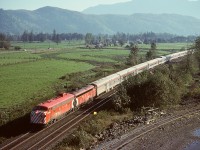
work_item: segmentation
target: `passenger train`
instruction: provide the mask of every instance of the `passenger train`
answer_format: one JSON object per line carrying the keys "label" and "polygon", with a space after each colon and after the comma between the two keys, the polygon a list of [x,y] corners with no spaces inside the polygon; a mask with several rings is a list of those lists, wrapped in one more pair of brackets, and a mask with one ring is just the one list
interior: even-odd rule
{"label": "passenger train", "polygon": [[105,77],[91,83],[85,87],[82,88],[77,91],[69,93],[64,93],[58,97],[48,100],[34,107],[31,113],[30,120],[31,124],[38,124],[45,125],[56,120],[60,117],[64,115],[66,113],[82,104],[100,95],[109,91],[114,88],[125,80],[130,76],[134,76],[144,71],[155,67],[166,62],[187,55],[188,51],[184,51],[172,54],[151,60],[137,65],[118,72]]}

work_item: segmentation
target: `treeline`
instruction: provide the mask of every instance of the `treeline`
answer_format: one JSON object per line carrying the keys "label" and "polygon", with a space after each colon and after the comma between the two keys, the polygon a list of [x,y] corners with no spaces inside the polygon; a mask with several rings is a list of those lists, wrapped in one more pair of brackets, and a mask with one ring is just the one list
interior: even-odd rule
{"label": "treeline", "polygon": [[76,33],[57,33],[55,29],[54,29],[52,33],[46,33],[40,32],[42,33],[35,33],[32,31],[24,31],[22,34],[18,35],[7,35],[3,33],[0,33],[1,37],[0,38],[0,48],[2,48],[9,49],[10,45],[10,41],[15,41],[30,42],[39,42],[52,41],[58,44],[62,41],[63,41],[84,40],[86,45],[88,46],[93,45],[95,45],[95,47],[100,48],[104,46],[110,46],[114,45],[114,46],[118,45],[122,46],[126,43],[131,44],[141,44],[162,43],[174,43],[181,42],[185,43],[186,42],[190,43],[195,41],[196,37],[197,36],[179,36],[171,34],[165,33],[159,33],[161,34],[150,32],[138,34],[132,35],[134,34],[117,33],[113,35],[103,34],[94,35],[91,33],[84,34]]}
{"label": "treeline", "polygon": [[24,31],[22,35],[18,35],[10,36],[10,40],[15,41],[31,42],[36,41],[44,42],[45,41],[50,40],[54,42],[58,43],[64,40],[69,40],[67,41],[74,40],[82,40],[84,39],[84,35],[83,34],[75,33],[62,33],[60,34],[56,33],[56,29],[55,31],[54,29],[52,34],[48,33],[33,33],[33,31],[29,32],[28,31]]}
{"label": "treeline", "polygon": [[192,91],[188,91],[188,88],[192,81],[194,75],[197,75],[200,70],[200,36],[195,41],[193,49],[195,49],[194,53],[192,52],[188,52],[188,55],[178,63],[170,63],[159,66],[155,70],[151,70],[130,78],[125,82],[121,85],[119,87],[118,91],[113,99],[113,106],[115,110],[120,112],[124,112],[128,109],[135,110],[141,109],[143,107],[150,107],[165,108],[169,106],[173,106],[180,103],[183,96],[191,95],[194,97],[200,97],[200,85]]}
{"label": "treeline", "polygon": [[124,45],[122,44],[128,42],[141,43],[148,44],[153,42],[160,43],[167,43],[186,42],[193,42],[196,38],[196,36],[179,36],[171,34],[165,33],[156,33],[150,32],[138,34],[133,34],[117,33],[113,35],[103,34],[93,35],[95,34],[89,33],[85,34],[75,33],[57,33],[55,29],[50,33],[45,33],[41,32],[39,33],[35,33],[32,31],[25,31],[21,34],[17,35],[9,35],[3,34],[11,41],[18,41],[29,42],[38,41],[43,42],[47,40],[51,40],[57,42],[59,42],[65,40],[69,40],[67,41],[74,40],[85,40],[87,44],[94,44],[96,43],[109,41],[113,43],[117,41],[120,45]]}
{"label": "treeline", "polygon": [[85,36],[85,40],[86,44],[94,44],[101,43],[107,45],[114,44],[118,44],[122,46],[126,43],[143,44],[150,44],[154,42],[157,43],[168,43],[187,42],[194,42],[197,37],[195,36],[179,36],[171,34],[165,33],[159,33],[159,34],[151,32],[147,32],[147,33],[136,34],[132,35],[134,34],[117,33],[113,35],[105,35],[101,34],[97,35],[93,35],[92,33],[87,33]]}

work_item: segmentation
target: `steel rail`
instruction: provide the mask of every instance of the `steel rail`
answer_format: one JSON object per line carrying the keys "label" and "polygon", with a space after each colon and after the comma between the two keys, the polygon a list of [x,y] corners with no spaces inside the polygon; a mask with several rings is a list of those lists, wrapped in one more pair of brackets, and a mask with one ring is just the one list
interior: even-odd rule
{"label": "steel rail", "polygon": [[[10,149],[10,150],[14,150],[19,148],[19,147],[24,145],[21,145],[27,142],[32,140],[30,139],[33,139],[38,135],[45,131],[46,131],[51,127],[58,124],[59,123],[64,119],[65,119],[74,113],[76,112],[73,112],[71,113],[65,117],[61,119],[53,124],[52,124],[49,126],[48,126],[42,130],[31,136],[27,138],[21,142],[15,145],[15,146]],[[104,101],[106,101],[104,100],[112,96],[114,93],[113,93],[108,96],[104,98],[100,101],[91,107],[80,114],[74,118],[70,120],[70,121],[59,127],[59,128],[65,125],[70,123],[85,113],[95,107],[100,103]],[[98,99],[104,96],[105,96],[105,94],[100,96],[99,95]],[[17,139],[14,141],[19,141],[20,139],[21,138]],[[9,142],[9,144],[4,146],[5,147],[9,146],[10,144]]]}
{"label": "steel rail", "polygon": [[15,143],[22,139],[29,134],[31,133],[29,132],[28,132],[24,134],[18,138],[12,141],[6,145],[5,145],[2,147],[0,147],[1,150],[8,149],[9,149],[9,146],[10,148],[13,144],[14,143]]}
{"label": "steel rail", "polygon": [[[109,101],[110,100],[104,101],[109,98],[114,94],[111,95],[100,101],[96,104],[87,110],[85,111],[81,114],[66,124],[60,127],[50,134],[42,139],[42,140],[30,147],[29,148],[28,150],[34,149],[34,147],[35,147],[51,136],[55,134],[61,129],[66,126],[74,120],[78,118],[78,119],[77,121],[68,127],[53,138],[48,142],[47,143],[43,143],[45,144],[39,148],[36,149],[41,150],[48,145],[50,145],[50,143],[52,143],[53,140],[55,142],[56,137],[57,138],[64,133],[73,127],[87,117],[95,110],[99,108]],[[80,117],[81,117],[80,120],[79,117]],[[97,106],[99,107],[96,107]]]}
{"label": "steel rail", "polygon": [[153,126],[159,123],[160,122],[152,124],[151,129],[149,129],[144,132],[140,133],[140,134],[135,136],[131,138],[129,136],[129,141],[128,139],[125,143],[124,141],[123,144],[117,147],[112,148],[112,150],[119,150],[121,149],[136,139],[156,129],[160,127],[168,124],[183,118],[187,116],[195,115],[197,114],[199,115],[200,110],[196,110],[198,111],[191,112],[186,114],[171,118],[171,119],[168,120],[170,121],[165,121],[162,123],[154,127],[153,128],[152,125]]}

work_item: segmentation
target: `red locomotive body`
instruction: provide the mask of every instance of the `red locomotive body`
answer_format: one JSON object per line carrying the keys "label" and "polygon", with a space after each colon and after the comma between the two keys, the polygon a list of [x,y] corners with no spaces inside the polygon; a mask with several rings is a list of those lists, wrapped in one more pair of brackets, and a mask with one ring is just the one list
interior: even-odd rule
{"label": "red locomotive body", "polygon": [[91,99],[93,99],[96,95],[96,89],[93,85],[89,85],[85,87],[80,89],[80,90],[73,92],[72,95],[73,93],[75,97],[75,101],[74,102],[78,104],[76,105],[80,105],[86,102]]}
{"label": "red locomotive body", "polygon": [[86,102],[91,99],[93,99],[96,95],[96,90],[94,86],[93,85],[89,85],[83,88],[81,88],[81,89],[70,94],[71,93],[63,93],[62,96],[52,99],[38,105],[32,110],[31,115],[31,123],[36,124],[47,124],[52,121],[56,120],[61,116],[72,109]]}
{"label": "red locomotive body", "polygon": [[46,124],[58,118],[73,108],[74,95],[72,94],[67,93],[63,93],[63,95],[54,99],[49,100],[43,103],[42,103],[35,107],[31,113],[31,123],[38,124]]}

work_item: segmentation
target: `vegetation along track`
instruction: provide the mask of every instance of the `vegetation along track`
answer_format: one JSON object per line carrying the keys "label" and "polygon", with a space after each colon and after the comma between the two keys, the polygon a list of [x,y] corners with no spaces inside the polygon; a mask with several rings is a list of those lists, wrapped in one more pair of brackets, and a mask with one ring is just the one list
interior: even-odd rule
{"label": "vegetation along track", "polygon": [[73,130],[73,127],[79,123],[88,116],[94,111],[97,110],[106,103],[110,100],[110,98],[113,94],[112,90],[111,92],[105,94],[97,98],[95,101],[99,101],[94,104],[88,105],[91,106],[84,110],[74,111],[76,112],[71,113],[62,119],[55,123],[37,132],[30,132],[26,133],[10,142],[6,145],[1,146],[0,149],[3,150],[16,150],[20,149],[21,150],[25,149],[28,150],[32,150],[37,149],[37,150],[41,149],[45,149],[49,147],[66,136],[67,135]]}
{"label": "vegetation along track", "polygon": [[125,135],[124,135],[119,138],[109,142],[106,144],[95,149],[117,150],[119,150],[125,148],[125,146],[132,142],[133,141],[156,129],[160,127],[168,124],[183,118],[188,116],[197,115],[195,114],[199,115],[200,111],[199,107],[198,109],[193,109],[186,111],[180,115],[180,114],[175,116],[171,116],[164,119],[162,119],[152,124],[145,126],[147,125],[145,125],[141,127],[137,128],[134,130]]}

